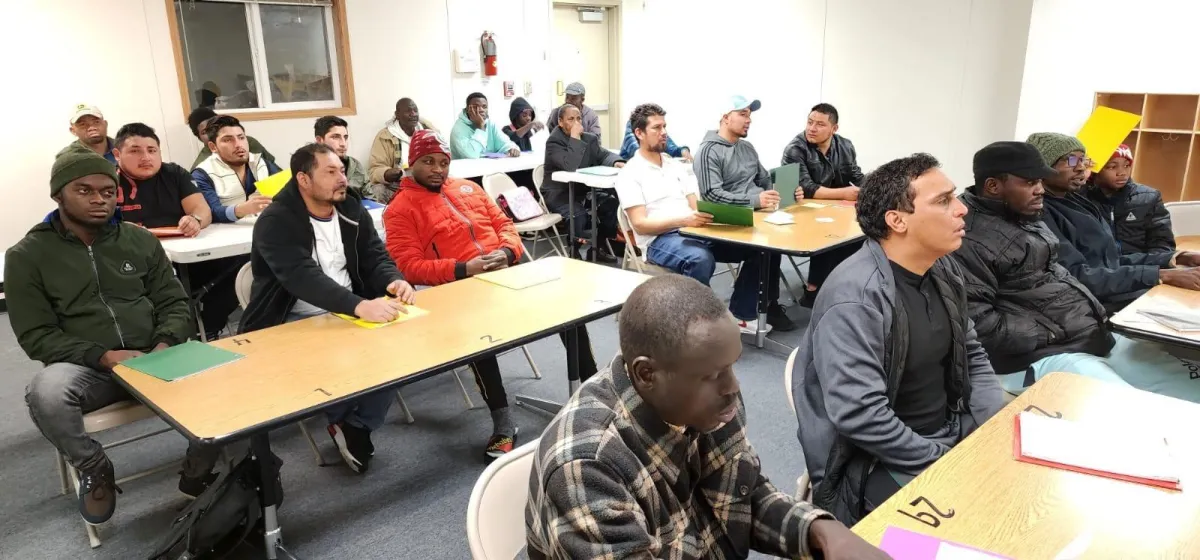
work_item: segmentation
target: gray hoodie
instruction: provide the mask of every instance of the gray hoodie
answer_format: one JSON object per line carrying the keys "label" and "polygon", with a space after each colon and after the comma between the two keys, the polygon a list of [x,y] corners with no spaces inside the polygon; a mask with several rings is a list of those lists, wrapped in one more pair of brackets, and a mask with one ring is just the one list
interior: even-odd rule
{"label": "gray hoodie", "polygon": [[860,250],[840,264],[825,282],[813,310],[810,325],[801,340],[793,374],[793,394],[800,427],[798,433],[813,486],[814,503],[850,525],[865,515],[864,499],[866,477],[877,462],[899,473],[918,474],[998,411],[1004,405],[1001,387],[967,313],[966,293],[962,271],[949,256],[938,260],[930,271],[950,316],[952,336],[952,371],[946,385],[949,408],[945,425],[932,436],[921,436],[897,418],[891,405],[896,396],[905,362],[909,338],[907,313],[896,296],[895,280],[886,255],[878,242],[869,239]]}
{"label": "gray hoodie", "polygon": [[743,139],[731,144],[714,130],[706,133],[694,159],[693,165],[701,196],[705,201],[752,207],[758,210],[761,206],[758,196],[762,191],[773,189],[770,175],[760,162],[758,154],[752,144]]}

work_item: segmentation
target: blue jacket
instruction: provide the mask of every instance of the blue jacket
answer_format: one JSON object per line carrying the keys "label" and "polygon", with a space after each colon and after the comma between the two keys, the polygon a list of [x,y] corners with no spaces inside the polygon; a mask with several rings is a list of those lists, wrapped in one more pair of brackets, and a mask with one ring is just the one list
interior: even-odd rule
{"label": "blue jacket", "polygon": [[[638,151],[639,144],[632,130],[631,122],[627,122],[625,133],[619,156],[623,159],[628,160]],[[682,158],[682,151],[689,148],[686,146],[679,146],[674,143],[672,139],[668,135],[666,150],[671,157],[678,158]]]}

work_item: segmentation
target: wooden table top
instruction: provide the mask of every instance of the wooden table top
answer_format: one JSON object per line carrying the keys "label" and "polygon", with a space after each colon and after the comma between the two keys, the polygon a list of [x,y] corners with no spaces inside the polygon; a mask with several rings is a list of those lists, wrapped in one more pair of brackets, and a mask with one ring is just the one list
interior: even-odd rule
{"label": "wooden table top", "polygon": [[1200,235],[1195,236],[1181,236],[1176,238],[1177,249],[1184,251],[1200,251]]}
{"label": "wooden table top", "polygon": [[618,311],[634,288],[650,277],[644,275],[576,260],[557,257],[519,265],[561,273],[557,280],[518,290],[471,278],[417,292],[416,305],[428,311],[428,315],[377,329],[365,329],[329,314],[215,341],[213,345],[246,355],[238,361],[170,383],[120,366],[115,371],[127,388],[186,436],[206,441],[234,439],[311,415],[333,401],[405,380],[413,381],[597,318]]}
{"label": "wooden table top", "polygon": [[1135,336],[1151,339],[1169,344],[1200,348],[1200,333],[1185,333],[1174,330],[1138,313],[1139,309],[1151,308],[1180,309],[1187,309],[1194,312],[1200,312],[1200,292],[1164,285],[1160,285],[1152,288],[1121,311],[1111,317],[1110,321],[1117,331]]}
{"label": "wooden table top", "polygon": [[[684,228],[680,230],[683,234],[747,246],[758,249],[766,248],[784,254],[803,256],[819,253],[864,238],[857,222],[855,207],[839,205],[834,201],[808,201],[808,203],[824,204],[822,208],[805,207],[805,200],[782,211],[793,214],[796,223],[789,225],[776,225],[764,222],[771,212],[754,212],[754,227],[712,224],[708,226]],[[817,221],[825,218],[832,221]]]}
{"label": "wooden table top", "polygon": [[[1015,558],[1051,560],[1078,538],[1085,552],[1069,558],[1194,558],[1200,551],[1200,430],[1200,405],[1068,374],[1054,373],[1041,380],[853,528],[854,533],[877,545],[889,524]],[[1014,416],[1032,405],[1049,414],[1075,420],[1113,421],[1114,415],[1167,438],[1183,469],[1182,491],[1173,491],[1016,461],[1013,457]]]}

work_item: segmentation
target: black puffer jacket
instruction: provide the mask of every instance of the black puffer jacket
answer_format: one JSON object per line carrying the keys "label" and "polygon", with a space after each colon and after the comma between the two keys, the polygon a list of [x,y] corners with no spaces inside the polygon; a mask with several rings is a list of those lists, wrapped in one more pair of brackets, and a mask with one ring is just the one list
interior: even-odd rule
{"label": "black puffer jacket", "polygon": [[953,255],[962,266],[966,279],[969,315],[975,323],[976,332],[998,374],[1019,372],[1046,356],[1074,352],[1105,356],[1115,343],[1105,324],[1106,313],[1100,302],[1057,261],[1058,240],[1039,219],[1022,219],[1005,208],[1002,202],[976,196],[973,186],[959,197],[970,210],[966,217],[966,236],[961,247]]}
{"label": "black puffer jacket", "polygon": [[1142,253],[1175,252],[1176,246],[1170,216],[1163,202],[1161,193],[1155,189],[1130,180],[1125,186],[1111,197],[1106,196],[1100,188],[1093,186],[1087,191],[1087,197],[1109,213],[1109,221],[1113,225],[1115,237],[1119,244],[1120,253],[1124,255]]}
{"label": "black puffer jacket", "polygon": [[861,186],[864,175],[856,160],[856,152],[852,143],[847,139],[835,134],[827,155],[821,153],[817,146],[808,142],[802,131],[785,148],[781,164],[800,163],[799,170],[800,185],[803,189],[806,198],[812,198],[819,187],[838,188],[854,185]]}

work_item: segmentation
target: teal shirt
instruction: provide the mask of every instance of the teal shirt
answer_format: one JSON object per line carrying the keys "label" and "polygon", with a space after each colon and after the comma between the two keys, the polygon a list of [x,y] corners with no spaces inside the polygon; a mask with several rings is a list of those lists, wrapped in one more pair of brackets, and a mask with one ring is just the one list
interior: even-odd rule
{"label": "teal shirt", "polygon": [[451,154],[453,159],[473,159],[482,157],[486,153],[502,153],[517,147],[490,119],[485,122],[484,129],[475,128],[464,110],[459,117],[451,130],[450,141]]}

